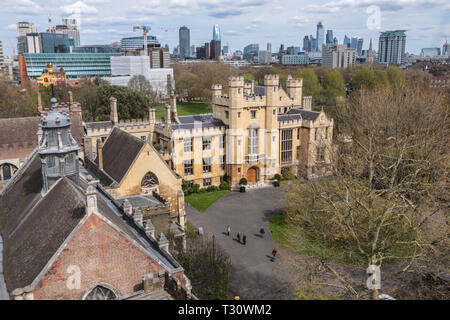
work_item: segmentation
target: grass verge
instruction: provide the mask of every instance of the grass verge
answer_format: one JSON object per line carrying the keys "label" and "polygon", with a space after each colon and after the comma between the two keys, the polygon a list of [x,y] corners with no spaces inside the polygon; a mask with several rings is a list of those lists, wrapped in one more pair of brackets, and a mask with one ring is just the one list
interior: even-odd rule
{"label": "grass verge", "polygon": [[203,211],[207,209],[209,207],[216,201],[222,197],[231,192],[228,190],[220,190],[218,191],[202,193],[195,193],[185,197],[185,202],[189,203],[190,205],[198,210]]}
{"label": "grass verge", "polygon": [[365,261],[357,252],[352,253],[334,246],[329,245],[321,241],[310,239],[306,236],[301,228],[289,223],[286,218],[284,213],[276,216],[270,221],[270,225],[269,227],[272,233],[274,240],[286,248],[294,252],[305,255],[312,256],[332,262],[348,264],[359,264]]}

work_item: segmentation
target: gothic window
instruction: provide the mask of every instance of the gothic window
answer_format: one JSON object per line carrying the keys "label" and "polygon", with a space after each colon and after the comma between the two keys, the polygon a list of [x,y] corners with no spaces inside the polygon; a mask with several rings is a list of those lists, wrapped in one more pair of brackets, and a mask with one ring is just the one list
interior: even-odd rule
{"label": "gothic window", "polygon": [[142,187],[145,188],[151,188],[155,187],[159,185],[159,182],[157,177],[154,173],[150,172],[147,172],[143,178],[141,184]]}
{"label": "gothic window", "polygon": [[189,160],[185,160],[184,163],[184,172],[185,176],[192,175],[193,175],[193,160],[191,159]]}
{"label": "gothic window", "polygon": [[103,286],[97,286],[94,288],[86,295],[85,300],[113,300],[118,297],[117,296],[113,291]]}
{"label": "gothic window", "polygon": [[256,119],[256,111],[251,111],[251,119]]}
{"label": "gothic window", "polygon": [[211,137],[203,137],[202,142],[202,149],[205,150],[210,150],[211,148]]}
{"label": "gothic window", "polygon": [[211,164],[212,162],[210,157],[208,158],[203,158],[203,173],[206,173],[211,172]]}
{"label": "gothic window", "polygon": [[317,152],[316,157],[316,161],[319,162],[324,162],[325,160],[325,147],[317,147],[316,152]]}
{"label": "gothic window", "polygon": [[192,138],[186,138],[188,139],[184,139],[184,152],[192,152]]}
{"label": "gothic window", "polygon": [[257,154],[258,152],[258,144],[257,129],[248,129],[248,145],[249,147],[248,154]]}
{"label": "gothic window", "polygon": [[11,178],[13,174],[17,171],[17,167],[11,164],[6,163],[1,165],[0,166],[1,170],[0,171],[0,180],[7,180]]}
{"label": "gothic window", "polygon": [[292,130],[282,130],[281,151],[281,161],[284,162],[290,162],[292,159]]}

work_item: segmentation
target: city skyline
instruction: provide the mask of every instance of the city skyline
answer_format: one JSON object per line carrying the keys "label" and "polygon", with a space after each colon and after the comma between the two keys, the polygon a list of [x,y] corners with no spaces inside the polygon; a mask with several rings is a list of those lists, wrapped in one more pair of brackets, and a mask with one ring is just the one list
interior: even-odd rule
{"label": "city skyline", "polygon": [[[388,30],[406,29],[408,38],[406,52],[419,54],[423,47],[441,47],[450,36],[448,19],[450,7],[444,0],[417,0],[413,1],[397,0],[388,2],[384,0],[369,0],[360,5],[351,0],[328,1],[312,4],[307,1],[291,1],[283,2],[283,8],[280,1],[250,0],[240,0],[232,8],[218,1],[195,0],[197,1],[173,0],[163,2],[158,0],[138,1],[131,5],[114,0],[106,0],[62,1],[60,5],[55,1],[46,2],[38,0],[1,0],[10,10],[1,13],[0,38],[3,42],[5,55],[12,55],[12,47],[17,43],[17,21],[28,21],[35,24],[35,30],[41,32],[53,25],[61,23],[61,19],[71,17],[79,8],[81,20],[81,43],[86,44],[107,44],[128,36],[134,36],[132,24],[147,24],[152,26],[151,34],[156,36],[161,44],[167,44],[172,48],[178,44],[178,29],[185,24],[191,31],[191,44],[198,46],[211,39],[211,25],[218,24],[221,30],[222,40],[228,42],[231,51],[241,50],[250,43],[258,43],[262,45],[270,41],[275,49],[282,44],[286,46],[302,46],[303,36],[311,34],[315,35],[317,22],[322,21],[325,30],[333,30],[333,34],[341,44],[345,34],[365,39],[363,49],[367,49],[370,37],[374,40],[376,48],[380,32]],[[377,5],[381,10],[380,29],[368,29],[366,22],[370,15],[366,12],[368,5]],[[351,17],[351,25],[344,17]],[[49,20],[50,11],[52,21],[50,26]]]}

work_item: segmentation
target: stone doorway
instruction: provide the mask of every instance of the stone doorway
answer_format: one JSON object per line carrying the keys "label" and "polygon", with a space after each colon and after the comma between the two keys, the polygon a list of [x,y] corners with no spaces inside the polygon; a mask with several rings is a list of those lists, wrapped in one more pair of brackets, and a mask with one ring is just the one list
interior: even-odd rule
{"label": "stone doorway", "polygon": [[250,184],[256,183],[258,181],[259,169],[258,167],[252,167],[248,169],[247,174],[247,182]]}

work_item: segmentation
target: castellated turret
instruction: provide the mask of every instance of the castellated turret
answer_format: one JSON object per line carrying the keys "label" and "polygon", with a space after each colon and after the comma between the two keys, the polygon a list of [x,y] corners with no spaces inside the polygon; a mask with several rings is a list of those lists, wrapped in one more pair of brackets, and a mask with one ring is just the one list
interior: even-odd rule
{"label": "castellated turret", "polygon": [[269,74],[264,76],[264,86],[279,86],[279,75],[275,74]]}
{"label": "castellated turret", "polygon": [[286,92],[289,96],[291,98],[301,103],[302,99],[302,93],[303,79],[297,79],[293,78],[289,75],[287,78],[286,83]]}
{"label": "castellated turret", "polygon": [[211,88],[213,95],[214,96],[221,96],[222,94],[222,85],[220,84],[213,84]]}

